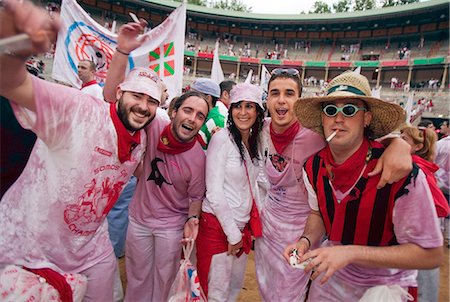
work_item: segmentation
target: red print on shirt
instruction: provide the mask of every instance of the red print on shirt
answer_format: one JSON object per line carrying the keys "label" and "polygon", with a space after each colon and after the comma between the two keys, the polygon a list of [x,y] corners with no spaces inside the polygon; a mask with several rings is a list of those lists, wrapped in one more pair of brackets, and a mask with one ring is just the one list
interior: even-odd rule
{"label": "red print on shirt", "polygon": [[93,234],[104,219],[118,198],[122,189],[125,184],[123,180],[113,181],[108,177],[103,180],[101,184],[97,184],[97,179],[92,179],[90,183],[85,184],[86,191],[78,198],[77,203],[68,205],[64,212],[64,219],[72,233],[79,235],[86,236]]}

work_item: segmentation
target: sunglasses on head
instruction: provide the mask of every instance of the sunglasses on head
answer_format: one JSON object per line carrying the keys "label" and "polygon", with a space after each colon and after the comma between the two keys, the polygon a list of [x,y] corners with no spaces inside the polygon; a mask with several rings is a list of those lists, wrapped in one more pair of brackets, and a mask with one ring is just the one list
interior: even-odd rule
{"label": "sunglasses on head", "polygon": [[347,104],[342,107],[337,107],[337,106],[333,104],[329,104],[324,107],[322,111],[324,112],[326,116],[330,117],[334,117],[335,116],[340,112],[346,117],[353,117],[359,111],[367,111],[367,109],[362,107],[358,107],[355,105],[351,104]]}
{"label": "sunglasses on head", "polygon": [[285,74],[293,76],[297,76],[299,75],[299,71],[297,69],[291,68],[286,69],[284,68],[275,68],[277,69],[273,69],[271,73],[273,75],[278,75]]}

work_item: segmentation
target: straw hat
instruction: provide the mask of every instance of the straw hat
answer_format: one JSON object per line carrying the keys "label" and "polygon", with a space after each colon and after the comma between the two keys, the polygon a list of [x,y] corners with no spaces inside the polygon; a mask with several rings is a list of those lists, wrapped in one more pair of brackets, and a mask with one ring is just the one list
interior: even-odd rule
{"label": "straw hat", "polygon": [[319,97],[299,98],[294,106],[295,113],[301,125],[323,135],[322,118],[322,103],[325,102],[349,99],[358,99],[364,101],[372,115],[372,120],[369,127],[374,133],[375,139],[388,134],[398,128],[400,124],[405,121],[405,113],[402,107],[394,103],[390,103],[371,96],[371,89],[367,78],[357,73],[351,71],[347,71],[336,77],[327,85],[325,96]]}

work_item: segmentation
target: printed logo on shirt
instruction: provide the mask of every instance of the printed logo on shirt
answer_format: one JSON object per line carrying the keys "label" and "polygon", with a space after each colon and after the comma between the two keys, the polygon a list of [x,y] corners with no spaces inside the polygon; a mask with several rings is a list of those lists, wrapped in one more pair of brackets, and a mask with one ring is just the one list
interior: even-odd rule
{"label": "printed logo on shirt", "polygon": [[126,182],[122,180],[113,180],[109,177],[107,177],[99,184],[96,178],[92,179],[90,183],[83,185],[86,189],[82,195],[78,197],[77,203],[71,204],[67,206],[64,212],[64,220],[73,234],[83,236],[88,236],[94,234],[118,198]]}
{"label": "printed logo on shirt", "polygon": [[161,188],[163,183],[165,183],[169,185],[172,185],[172,183],[169,183],[164,177],[160,171],[158,167],[158,162],[164,162],[163,160],[157,157],[156,158],[152,160],[151,165],[152,170],[148,178],[147,177],[147,181],[154,180],[156,184],[157,185]]}
{"label": "printed logo on shirt", "polygon": [[285,170],[287,163],[287,162],[283,156],[278,154],[270,154],[269,157],[271,162],[273,166],[278,172],[282,172]]}
{"label": "printed logo on shirt", "polygon": [[112,156],[112,152],[108,151],[97,146],[96,146],[94,150],[99,153],[106,156],[110,157]]}

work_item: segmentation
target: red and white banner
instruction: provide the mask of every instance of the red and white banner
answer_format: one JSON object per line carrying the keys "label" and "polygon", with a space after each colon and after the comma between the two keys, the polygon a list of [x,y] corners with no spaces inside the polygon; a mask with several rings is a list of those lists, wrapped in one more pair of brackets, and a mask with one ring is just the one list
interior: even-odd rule
{"label": "red and white banner", "polygon": [[[77,75],[77,68],[79,60],[93,60],[97,67],[97,80],[101,85],[105,80],[107,71],[117,44],[117,35],[100,25],[85,12],[75,0],[63,0],[61,7],[61,19],[62,25],[58,37],[52,75],[55,80],[62,81],[79,88],[81,83]],[[145,34],[149,37],[144,45],[132,52],[129,58],[128,70],[138,66],[152,68],[158,73],[167,86],[170,98],[180,94],[182,87],[185,29],[186,23],[186,4],[182,4],[167,17],[161,24]]]}

